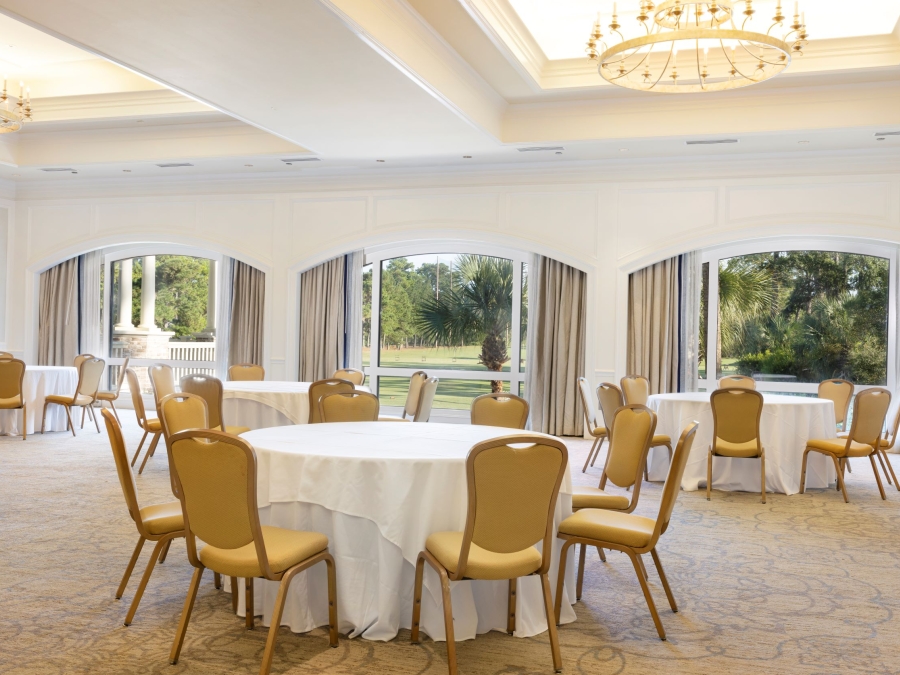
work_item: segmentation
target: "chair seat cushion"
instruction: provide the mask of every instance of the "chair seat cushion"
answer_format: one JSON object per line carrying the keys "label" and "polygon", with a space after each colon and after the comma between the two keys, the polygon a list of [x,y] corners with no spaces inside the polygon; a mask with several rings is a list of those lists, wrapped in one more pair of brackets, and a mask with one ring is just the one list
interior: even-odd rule
{"label": "chair seat cushion", "polygon": [[755,439],[750,441],[737,443],[726,441],[720,438],[716,438],[713,450],[715,455],[740,458],[754,458],[760,456],[760,450]]}
{"label": "chair seat cushion", "polygon": [[600,509],[582,509],[565,519],[559,526],[559,533],[636,548],[644,548],[650,544],[656,522],[652,519],[641,516]]}
{"label": "chair seat cushion", "polygon": [[411,422],[413,418],[404,418],[397,416],[383,415],[379,415],[378,419],[377,421],[400,422]]}
{"label": "chair seat cushion", "polygon": [[91,397],[83,395],[68,396],[52,394],[45,397],[45,402],[71,406],[80,406],[89,405],[93,400]]}
{"label": "chair seat cushion", "polygon": [[[235,426],[225,425],[225,433],[235,435],[239,435],[250,431],[250,427],[240,426]],[[217,432],[222,430],[220,426],[214,428]]]}
{"label": "chair seat cushion", "polygon": [[[279,574],[299,563],[327,549],[329,542],[326,535],[316,532],[300,531],[267,526],[261,526],[263,539],[271,570],[275,574]],[[246,578],[262,576],[262,571],[259,565],[255,544],[251,543],[236,549],[222,549],[206,545],[199,551],[199,557],[204,566],[223,575]]]}
{"label": "chair seat cushion", "polygon": [[0,409],[13,409],[22,407],[23,403],[20,393],[14,396],[7,398],[0,398]]}
{"label": "chair seat cushion", "polygon": [[144,526],[151,535],[164,535],[184,529],[184,523],[181,502],[171,502],[147,506],[140,509],[140,515]]}
{"label": "chair seat cushion", "polygon": [[145,421],[145,430],[151,433],[160,432],[162,431],[161,423],[159,419],[155,418],[150,418]]}
{"label": "chair seat cushion", "polygon": [[630,499],[622,495],[609,494],[598,488],[586,486],[573,486],[572,499],[572,505],[573,509],[591,508],[617,510],[627,510],[630,504]]}
{"label": "chair seat cushion", "polygon": [[[464,576],[471,579],[496,580],[516,578],[534,573],[542,566],[542,554],[533,546],[515,553],[496,553],[480,547],[473,542],[470,548]],[[425,548],[451,573],[456,572],[463,536],[463,532],[439,532],[428,536]]]}
{"label": "chair seat cushion", "polygon": [[870,445],[852,441],[848,452],[846,448],[847,444],[847,439],[812,439],[807,441],[807,447],[839,457],[862,457],[870,455],[874,450]]}
{"label": "chair seat cushion", "polygon": [[671,446],[671,437],[667,435],[654,435],[651,442],[651,447],[663,445],[667,445]]}
{"label": "chair seat cushion", "polygon": [[608,433],[606,428],[602,426],[597,426],[590,430],[590,433],[595,437],[602,437],[607,435]]}
{"label": "chair seat cushion", "polygon": [[888,448],[892,447],[892,443],[891,440],[881,438],[879,442],[880,443],[880,447],[884,448]]}
{"label": "chair seat cushion", "polygon": [[113,401],[117,400],[118,396],[118,392],[114,391],[98,391],[96,395],[96,400],[109,401]]}

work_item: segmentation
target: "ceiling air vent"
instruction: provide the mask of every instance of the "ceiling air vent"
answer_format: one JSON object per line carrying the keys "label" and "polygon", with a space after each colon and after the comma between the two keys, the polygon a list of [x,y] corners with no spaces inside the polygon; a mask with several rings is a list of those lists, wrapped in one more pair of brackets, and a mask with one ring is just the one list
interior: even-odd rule
{"label": "ceiling air vent", "polygon": [[71,172],[75,169],[71,168],[51,167],[53,168],[42,168],[39,170],[46,172]]}
{"label": "ceiling air vent", "polygon": [[559,151],[563,151],[565,147],[559,146],[532,146],[530,147],[521,147],[516,149],[520,152],[540,152]]}
{"label": "ceiling air vent", "polygon": [[187,167],[191,167],[195,165],[188,163],[167,163],[165,164],[157,164],[156,166],[160,168],[170,168]]}
{"label": "ceiling air vent", "polygon": [[300,158],[294,158],[282,159],[281,161],[287,164],[292,164],[296,162],[318,162],[322,160],[317,157],[302,157]]}
{"label": "ceiling air vent", "polygon": [[693,140],[685,141],[686,145],[705,145],[728,144],[735,144],[739,142],[738,139],[715,139],[713,140]]}
{"label": "ceiling air vent", "polygon": [[900,131],[891,131],[889,132],[876,132],[875,135],[876,137],[895,136],[900,136]]}

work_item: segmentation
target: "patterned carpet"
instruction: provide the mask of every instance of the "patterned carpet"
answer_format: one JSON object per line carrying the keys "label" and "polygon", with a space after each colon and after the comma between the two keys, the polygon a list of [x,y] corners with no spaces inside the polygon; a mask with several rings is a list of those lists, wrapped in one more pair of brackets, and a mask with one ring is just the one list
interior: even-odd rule
{"label": "patterned carpet", "polygon": [[[900,493],[890,486],[886,503],[879,498],[871,471],[858,459],[847,485],[852,502],[846,506],[834,490],[815,490],[803,496],[770,495],[768,505],[760,505],[758,495],[714,492],[711,503],[699,492],[681,494],[672,524],[658,546],[681,611],[670,613],[654,569],[649,564],[651,585],[670,639],[660,642],[627,557],[611,554],[607,565],[589,554],[583,599],[576,607],[578,621],[559,630],[566,673],[900,673]],[[214,589],[210,578],[202,585],[179,665],[169,666],[167,657],[191,573],[182,544],[173,545],[167,562],[155,571],[133,626],[121,625],[138,580],[134,576],[121,602],[113,594],[137,537],[126,511],[105,435],[86,430],[75,439],[61,432],[22,440],[0,437],[0,626],[0,673],[258,673],[266,630],[246,631],[230,610],[230,596]],[[273,666],[273,673],[446,673],[445,648],[426,639],[420,646],[409,645],[406,631],[390,643],[342,639],[338,649],[328,649],[324,630],[297,636],[282,628]],[[553,672],[546,636],[523,640],[492,632],[457,646],[461,673],[515,675]],[[143,504],[171,500],[164,455],[158,453],[138,482]],[[589,444],[581,440],[569,442],[576,482],[597,482],[598,468],[585,477],[579,471]],[[655,514],[659,483],[644,488],[639,513]],[[125,428],[130,449],[135,447],[139,434],[130,417]],[[138,570],[145,564],[151,548],[146,545]],[[900,472],[900,457],[891,456]]]}

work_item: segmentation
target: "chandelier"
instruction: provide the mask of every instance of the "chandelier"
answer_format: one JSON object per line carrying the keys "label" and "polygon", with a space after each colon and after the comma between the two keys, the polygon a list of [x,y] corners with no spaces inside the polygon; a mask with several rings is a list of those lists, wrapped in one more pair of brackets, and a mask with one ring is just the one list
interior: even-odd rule
{"label": "chandelier", "polygon": [[636,90],[669,93],[690,93],[728,90],[752,85],[775,77],[789,66],[793,55],[801,55],[808,41],[805,19],[795,2],[792,22],[786,25],[780,0],[770,20],[762,18],[751,0],[663,0],[656,4],[650,0],[640,0],[634,28],[637,36],[625,37],[630,31],[620,24],[616,2],[605,37],[599,13],[585,50],[590,60],[598,64],[599,74],[610,83]]}
{"label": "chandelier", "polygon": [[2,94],[0,97],[0,129],[0,133],[15,132],[20,130],[25,122],[32,120],[32,111],[30,97],[30,88],[25,87],[24,82],[20,82],[20,92],[12,111],[10,108],[7,90],[7,79],[5,76]]}

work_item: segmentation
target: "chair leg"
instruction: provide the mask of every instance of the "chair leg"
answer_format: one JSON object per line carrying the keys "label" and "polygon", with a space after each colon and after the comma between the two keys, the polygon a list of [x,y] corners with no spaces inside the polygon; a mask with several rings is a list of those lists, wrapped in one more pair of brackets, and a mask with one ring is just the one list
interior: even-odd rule
{"label": "chair leg", "polygon": [[88,407],[90,411],[90,415],[94,423],[98,434],[100,433],[99,425],[98,422],[97,415],[93,408],[93,402]]}
{"label": "chair leg", "polygon": [[658,633],[661,640],[666,640],[666,634],[659,617],[646,579],[644,578],[638,556],[633,551],[625,551],[631,559],[636,573]]}
{"label": "chair leg", "polygon": [[130,626],[137,610],[150,577],[163,548],[172,540],[164,538],[159,540],[156,544],[146,567],[135,595],[124,622],[124,626]]}
{"label": "chair leg", "polygon": [[874,458],[874,454],[877,454],[877,450],[873,455],[869,455],[869,457],[880,493],[883,500],[886,500],[886,496],[882,482],[880,476],[877,465]]}
{"label": "chair leg", "polygon": [[233,612],[237,614],[238,606],[238,578],[234,577],[230,577],[230,583],[232,600]]}
{"label": "chair leg", "polygon": [[593,467],[597,458],[598,458],[600,452],[602,448],[603,443],[607,440],[607,436],[602,436],[599,444],[590,463],[590,466]]}
{"label": "chair leg", "polygon": [[882,450],[878,449],[875,454],[876,454],[883,470],[885,475],[888,485],[892,485],[893,483],[886,464],[885,465],[885,460],[882,454]]}
{"label": "chair leg", "polygon": [[338,647],[338,604],[336,578],[336,569],[333,557],[327,553],[325,558],[328,580],[329,610],[329,637],[330,645],[333,649]]}
{"label": "chair leg", "polygon": [[596,437],[590,449],[584,464],[582,471],[582,473],[585,473],[593,457],[598,445],[602,438],[603,437]]}
{"label": "chair leg", "polygon": [[115,595],[116,599],[121,599],[123,594],[146,540],[143,536],[140,536],[136,546]]}
{"label": "chair leg", "polygon": [[217,591],[222,589],[222,583],[221,574],[215,571],[214,576],[214,587]]}
{"label": "chair leg", "polygon": [[76,435],[74,424],[71,415],[70,406],[64,406],[64,407],[68,421],[68,425],[71,430],[74,438]]}
{"label": "chair leg", "polygon": [[47,407],[50,404],[46,401],[43,407],[42,415],[41,434],[45,434],[45,421],[46,417]]}
{"label": "chair leg", "polygon": [[139,470],[139,475],[142,473],[149,458],[153,456],[159,440],[161,433],[155,433],[142,463]]}
{"label": "chair leg", "polygon": [[254,603],[254,578],[245,578],[245,625],[248,630],[254,630],[254,625],[255,610]]}
{"label": "chair leg", "polygon": [[837,475],[838,487],[842,491],[845,503],[850,503],[848,498],[840,464],[838,458],[832,455],[832,457],[835,467]]}
{"label": "chair leg", "polygon": [[516,624],[516,607],[517,579],[509,579],[508,606],[508,615],[507,632],[510,636],[514,635]]}
{"label": "chair leg", "polygon": [[597,547],[597,550],[600,558],[603,563],[607,562],[607,560],[603,550],[601,547]]}
{"label": "chair leg", "polygon": [[879,452],[886,466],[885,473],[888,478],[889,484],[893,477],[893,483],[899,492],[900,490],[900,485],[895,474],[887,452],[883,448],[879,448]]}
{"label": "chair leg", "polygon": [[449,577],[444,569],[438,570],[441,582],[446,645],[447,649],[448,669],[449,675],[458,675],[455,645],[455,632],[454,630]]}
{"label": "chair leg", "polygon": [[80,427],[83,431],[85,418],[86,410],[86,406],[82,406],[82,416],[80,424]]}
{"label": "chair leg", "polygon": [[649,575],[644,564],[643,559],[641,555],[637,555],[636,558],[643,574],[644,580],[649,580]]}
{"label": "chair leg", "polygon": [[266,675],[270,672],[271,664],[274,653],[274,648],[283,612],[285,602],[290,583],[295,573],[295,570],[290,570],[283,577],[280,583],[271,620],[261,666],[260,671],[260,675]]}
{"label": "chair leg", "polygon": [[131,466],[133,467],[139,455],[145,440],[149,432],[145,430],[142,437],[140,442],[134,455],[131,462]]}
{"label": "chair leg", "polygon": [[574,545],[572,540],[565,540],[561,549],[558,570],[557,586],[554,609],[555,615],[555,621],[557,625],[559,624],[561,608],[561,601],[563,593],[566,568],[569,548]]}
{"label": "chair leg", "polygon": [[801,474],[801,478],[799,490],[800,495],[805,493],[805,482],[806,476],[808,455],[810,451],[808,447],[804,451],[802,459]]}
{"label": "chair leg", "polygon": [[549,581],[547,573],[540,575],[544,599],[545,609],[547,620],[554,670],[558,673],[562,671],[562,664],[558,634],[555,619]]}
{"label": "chair leg", "polygon": [[203,566],[195,569],[188,592],[174,642],[170,654],[170,663],[173,665],[177,664],[197,593],[204,569]]}
{"label": "chair leg", "polygon": [[110,399],[109,403],[114,415],[115,416],[117,421],[121,424],[121,423],[116,407],[115,409],[114,401]]}
{"label": "chair leg", "polygon": [[577,573],[576,600],[580,600],[582,595],[584,570],[585,565],[587,544],[582,543],[579,552],[579,559]]}
{"label": "chair leg", "polygon": [[673,613],[678,613],[678,608],[665,574],[660,560],[655,547],[651,551],[651,555],[659,575]]}
{"label": "chair leg", "polygon": [[157,563],[162,564],[165,562],[172,540],[173,539],[169,539],[165,544],[162,549],[159,561]]}
{"label": "chair leg", "polygon": [[421,603],[425,558],[421,552],[417,559],[414,586],[414,599],[412,620],[411,627],[411,643],[415,644],[419,644],[419,627],[421,611]]}
{"label": "chair leg", "polygon": [[765,461],[764,450],[760,457],[761,465],[761,503],[764,504],[766,503],[766,482],[765,465]]}
{"label": "chair leg", "polygon": [[708,455],[707,480],[707,486],[706,495],[707,501],[710,501],[711,497],[712,471],[712,460],[713,456],[712,447],[710,447]]}

